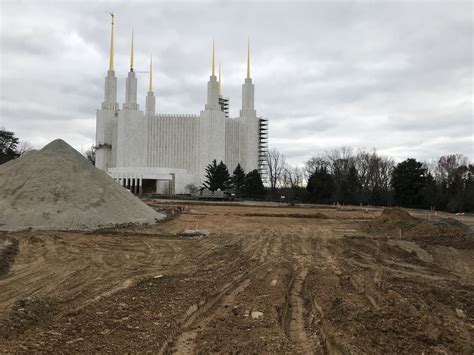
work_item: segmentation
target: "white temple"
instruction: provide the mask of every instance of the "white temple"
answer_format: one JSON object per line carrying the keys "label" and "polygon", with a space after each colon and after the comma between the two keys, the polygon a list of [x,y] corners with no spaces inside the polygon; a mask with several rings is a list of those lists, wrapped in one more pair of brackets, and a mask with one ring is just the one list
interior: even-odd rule
{"label": "white temple", "polygon": [[147,94],[145,112],[141,111],[137,102],[137,80],[134,70],[133,43],[133,33],[132,38],[130,69],[126,81],[125,102],[121,110],[117,101],[117,80],[114,69],[114,23],[112,14],[112,25],[109,68],[105,81],[105,97],[101,107],[97,112],[96,129],[96,167],[105,171],[123,186],[138,194],[145,193],[177,194],[188,193],[186,186],[190,184],[201,186],[204,177],[205,167],[215,159],[225,163],[231,174],[239,162],[246,173],[257,168],[262,173],[267,137],[268,121],[257,116],[254,104],[254,85],[250,76],[250,50],[247,54],[247,75],[242,88],[242,107],[238,118],[227,118],[228,106],[228,99],[222,97],[220,87],[220,71],[218,80],[215,74],[214,45],[213,47],[211,73],[207,86],[207,102],[203,110],[197,115],[155,114],[155,98],[152,88],[152,63],[150,67],[149,90]]}

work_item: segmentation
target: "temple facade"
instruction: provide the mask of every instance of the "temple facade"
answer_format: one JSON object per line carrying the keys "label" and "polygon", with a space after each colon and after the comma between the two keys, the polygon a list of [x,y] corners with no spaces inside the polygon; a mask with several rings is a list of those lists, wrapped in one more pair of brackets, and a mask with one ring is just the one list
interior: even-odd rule
{"label": "temple facade", "polygon": [[114,69],[114,23],[112,15],[112,24],[109,69],[105,78],[105,93],[101,108],[97,110],[96,131],[96,167],[105,171],[123,186],[138,194],[144,193],[175,194],[189,193],[189,185],[201,186],[204,178],[206,166],[214,160],[223,161],[231,173],[239,163],[246,172],[257,169],[262,173],[264,169],[264,157],[267,145],[268,120],[257,116],[254,99],[254,86],[250,74],[250,49],[247,54],[247,74],[242,87],[242,104],[239,117],[232,118],[228,117],[228,100],[222,96],[220,81],[215,72],[214,45],[212,51],[211,75],[207,84],[207,100],[202,111],[197,115],[165,114],[156,114],[156,102],[153,90],[152,63],[150,59],[149,86],[144,110],[141,110],[137,102],[137,79],[134,70],[133,33],[132,38],[130,66],[125,86],[125,102],[121,108],[117,102],[117,80]]}

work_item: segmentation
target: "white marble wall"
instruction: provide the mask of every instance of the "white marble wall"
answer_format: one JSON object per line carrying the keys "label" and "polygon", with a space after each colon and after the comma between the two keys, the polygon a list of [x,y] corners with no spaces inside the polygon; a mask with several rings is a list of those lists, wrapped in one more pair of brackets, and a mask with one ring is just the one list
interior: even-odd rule
{"label": "white marble wall", "polygon": [[215,159],[218,163],[221,161],[225,161],[225,133],[226,121],[224,112],[220,110],[206,110],[201,112],[199,120],[199,154],[198,158],[199,164],[199,175],[201,179],[204,179],[205,173],[205,167]]}
{"label": "white marble wall", "polygon": [[185,169],[194,173],[198,171],[198,152],[199,148],[198,143],[199,121],[199,117],[195,115],[170,115],[160,114],[149,118],[148,121],[148,153],[147,166],[154,167],[164,167]]}
{"label": "white marble wall", "polygon": [[146,166],[147,157],[148,133],[145,116],[142,111],[125,109],[119,111],[117,121],[117,139],[116,144],[117,146],[116,167],[141,167]]}
{"label": "white marble wall", "polygon": [[232,174],[239,162],[242,166],[240,155],[240,123],[238,119],[231,118],[227,118],[226,121],[225,133],[226,137],[225,146],[225,163],[228,168],[230,174]]}

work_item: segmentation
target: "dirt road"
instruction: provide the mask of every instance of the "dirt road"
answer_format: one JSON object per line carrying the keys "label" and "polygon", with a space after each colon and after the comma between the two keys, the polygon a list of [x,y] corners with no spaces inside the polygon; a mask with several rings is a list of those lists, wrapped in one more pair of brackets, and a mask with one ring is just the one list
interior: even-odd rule
{"label": "dirt road", "polygon": [[[196,353],[331,353],[474,353],[474,244],[472,235],[448,235],[420,240],[414,237],[397,238],[387,231],[375,232],[368,227],[381,211],[346,210],[280,207],[207,205],[193,205],[190,213],[182,214],[157,226],[125,228],[91,233],[69,232],[25,232],[0,235],[0,242],[10,237],[18,241],[17,254],[5,274],[0,274],[0,352],[138,352],[191,354]],[[176,236],[185,229],[198,227],[210,230],[209,238],[186,239]]]}

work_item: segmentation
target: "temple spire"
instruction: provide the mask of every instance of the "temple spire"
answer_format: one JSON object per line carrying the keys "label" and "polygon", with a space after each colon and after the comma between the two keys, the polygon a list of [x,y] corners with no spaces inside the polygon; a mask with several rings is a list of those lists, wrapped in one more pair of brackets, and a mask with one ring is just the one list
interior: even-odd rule
{"label": "temple spire", "polygon": [[152,92],[152,54],[150,57],[150,69],[149,84],[149,92]]}
{"label": "temple spire", "polygon": [[114,70],[114,14],[112,13],[110,13],[111,17],[111,38],[110,47],[109,66],[109,70]]}
{"label": "temple spire", "polygon": [[153,68],[152,59],[152,55],[150,55],[150,61],[149,82],[149,89],[148,93],[146,97],[146,111],[145,111],[147,116],[150,117],[155,115],[155,98],[152,89],[152,82],[153,84],[152,77],[152,66]]}
{"label": "temple spire", "polygon": [[248,45],[247,62],[247,79],[250,79],[250,49],[249,38],[248,41]]}
{"label": "temple spire", "polygon": [[211,70],[212,76],[215,76],[215,48],[214,41],[213,39],[212,54],[212,63]]}
{"label": "temple spire", "polygon": [[222,96],[221,79],[221,65],[219,61],[218,77],[218,92],[219,96]]}
{"label": "temple spire", "polygon": [[133,71],[134,65],[134,32],[132,27],[131,49],[130,67],[130,71]]}

